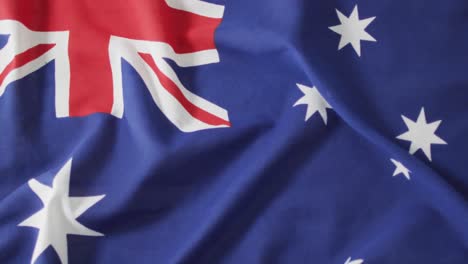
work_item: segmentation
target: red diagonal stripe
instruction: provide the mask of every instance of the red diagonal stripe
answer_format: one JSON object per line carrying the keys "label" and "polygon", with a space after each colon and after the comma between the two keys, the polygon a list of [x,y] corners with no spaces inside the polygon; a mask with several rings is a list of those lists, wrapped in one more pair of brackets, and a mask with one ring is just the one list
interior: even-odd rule
{"label": "red diagonal stripe", "polygon": [[168,78],[165,74],[160,71],[152,58],[150,54],[142,53],[138,53],[142,58],[150,67],[154,71],[165,90],[166,90],[179,101],[180,104],[195,118],[205,123],[210,125],[217,126],[222,125],[231,126],[230,122],[208,112],[198,107],[188,100],[182,92],[172,80]]}
{"label": "red diagonal stripe", "polygon": [[40,44],[36,46],[15,56],[0,75],[0,85],[2,85],[5,79],[8,75],[11,72],[16,69],[21,67],[34,60],[38,58],[44,54],[55,46],[55,44]]}

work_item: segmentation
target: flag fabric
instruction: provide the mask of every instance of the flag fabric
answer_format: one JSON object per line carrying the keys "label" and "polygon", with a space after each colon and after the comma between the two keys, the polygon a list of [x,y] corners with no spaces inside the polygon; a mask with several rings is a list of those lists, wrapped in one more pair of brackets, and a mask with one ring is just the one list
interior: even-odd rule
{"label": "flag fabric", "polygon": [[201,264],[218,263],[429,264],[462,264],[468,261],[468,35],[468,2],[461,0],[438,1],[302,0],[137,0],[133,1],[113,0],[0,0],[0,263],[190,263]]}

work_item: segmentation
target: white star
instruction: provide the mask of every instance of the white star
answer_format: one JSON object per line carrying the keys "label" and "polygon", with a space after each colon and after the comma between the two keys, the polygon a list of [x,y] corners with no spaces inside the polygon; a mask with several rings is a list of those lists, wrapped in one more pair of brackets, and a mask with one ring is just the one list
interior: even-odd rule
{"label": "white star", "polygon": [[359,20],[358,7],[357,4],[349,17],[344,16],[337,8],[336,10],[338,17],[341,23],[342,24],[330,27],[328,28],[341,35],[341,37],[338,50],[340,50],[347,45],[351,44],[358,56],[361,56],[361,40],[377,42],[370,34],[368,34],[365,30],[368,26],[376,17],[366,18],[368,19]]}
{"label": "white star", "polygon": [[362,259],[352,260],[351,257],[349,257],[344,264],[361,264],[365,261]]}
{"label": "white star", "polygon": [[52,188],[39,182],[32,178],[28,183],[30,187],[40,199],[45,207],[18,225],[40,229],[30,264],[33,264],[42,253],[50,246],[54,248],[63,264],[68,264],[67,234],[75,235],[92,236],[102,236],[104,235],[88,228],[79,223],[76,219],[91,207],[102,199],[106,195],[82,197],[69,197],[69,191],[70,175],[72,160],[70,159],[58,173],[54,179]]}
{"label": "white star", "polygon": [[395,170],[393,174],[393,176],[398,176],[396,175],[403,174],[409,181],[410,179],[410,175],[411,171],[405,167],[402,163],[396,160],[392,159],[391,160],[391,161],[395,166],[396,167]]}
{"label": "white star", "polygon": [[402,119],[408,128],[407,132],[396,137],[402,140],[411,141],[409,153],[413,155],[417,150],[421,149],[430,161],[432,161],[431,154],[431,144],[447,144],[444,140],[437,136],[435,133],[442,121],[441,120],[430,123],[427,123],[424,108],[422,108],[418,117],[417,121],[415,122],[402,115]]}
{"label": "white star", "polygon": [[327,123],[327,108],[332,109],[332,108],[315,87],[308,87],[297,83],[298,88],[304,93],[304,96],[299,99],[294,105],[294,107],[298,105],[303,105],[303,104],[307,105],[307,110],[305,120],[306,121],[318,111],[321,116],[326,126]]}

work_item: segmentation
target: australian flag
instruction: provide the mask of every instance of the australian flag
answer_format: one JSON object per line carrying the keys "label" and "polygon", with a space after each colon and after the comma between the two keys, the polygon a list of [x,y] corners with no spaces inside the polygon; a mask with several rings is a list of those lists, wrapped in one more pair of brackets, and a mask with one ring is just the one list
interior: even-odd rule
{"label": "australian flag", "polygon": [[468,264],[468,2],[464,0],[431,1],[415,0],[327,0],[0,0],[0,264],[155,264]]}

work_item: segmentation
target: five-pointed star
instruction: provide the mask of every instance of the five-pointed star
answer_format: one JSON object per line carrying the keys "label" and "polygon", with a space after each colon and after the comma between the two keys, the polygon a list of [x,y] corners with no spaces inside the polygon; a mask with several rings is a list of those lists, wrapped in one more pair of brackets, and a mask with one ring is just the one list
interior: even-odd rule
{"label": "five-pointed star", "polygon": [[396,160],[392,159],[391,158],[391,162],[395,165],[395,170],[393,174],[394,177],[400,174],[403,174],[409,181],[410,179],[410,175],[411,171],[405,167],[402,163]]}
{"label": "five-pointed star", "polygon": [[424,108],[422,108],[416,122],[413,121],[402,115],[403,120],[408,128],[407,132],[396,137],[399,139],[409,141],[411,142],[409,153],[413,155],[417,150],[421,149],[430,161],[432,161],[431,152],[431,144],[448,144],[444,140],[437,136],[435,133],[442,121],[440,120],[431,123],[427,123],[426,118],[425,112]]}
{"label": "five-pointed star", "polygon": [[306,121],[313,115],[318,111],[321,116],[325,125],[327,124],[327,108],[332,109],[332,108],[315,87],[308,87],[297,83],[298,88],[304,93],[304,96],[299,99],[294,105],[294,107],[298,105],[303,105],[303,104],[307,105],[307,110],[305,120]]}
{"label": "five-pointed star", "polygon": [[354,260],[353,261],[351,257],[349,257],[344,264],[361,264],[365,261],[362,259],[358,259]]}
{"label": "five-pointed star", "polygon": [[67,234],[75,235],[92,236],[102,236],[104,235],[88,228],[79,223],[76,219],[91,207],[102,199],[106,195],[82,197],[69,197],[69,191],[70,175],[72,160],[70,159],[54,178],[52,188],[39,182],[32,178],[28,183],[30,187],[40,199],[45,207],[18,225],[38,228],[39,232],[30,264],[33,264],[42,253],[50,246],[54,248],[63,264],[68,264]]}
{"label": "five-pointed star", "polygon": [[368,33],[365,30],[368,26],[376,17],[366,18],[368,19],[359,20],[358,7],[357,4],[349,17],[344,16],[337,8],[336,10],[338,17],[341,23],[342,24],[330,27],[328,28],[341,35],[341,37],[338,50],[340,50],[347,45],[351,44],[358,56],[361,56],[361,40],[377,42],[375,38],[374,38]]}

